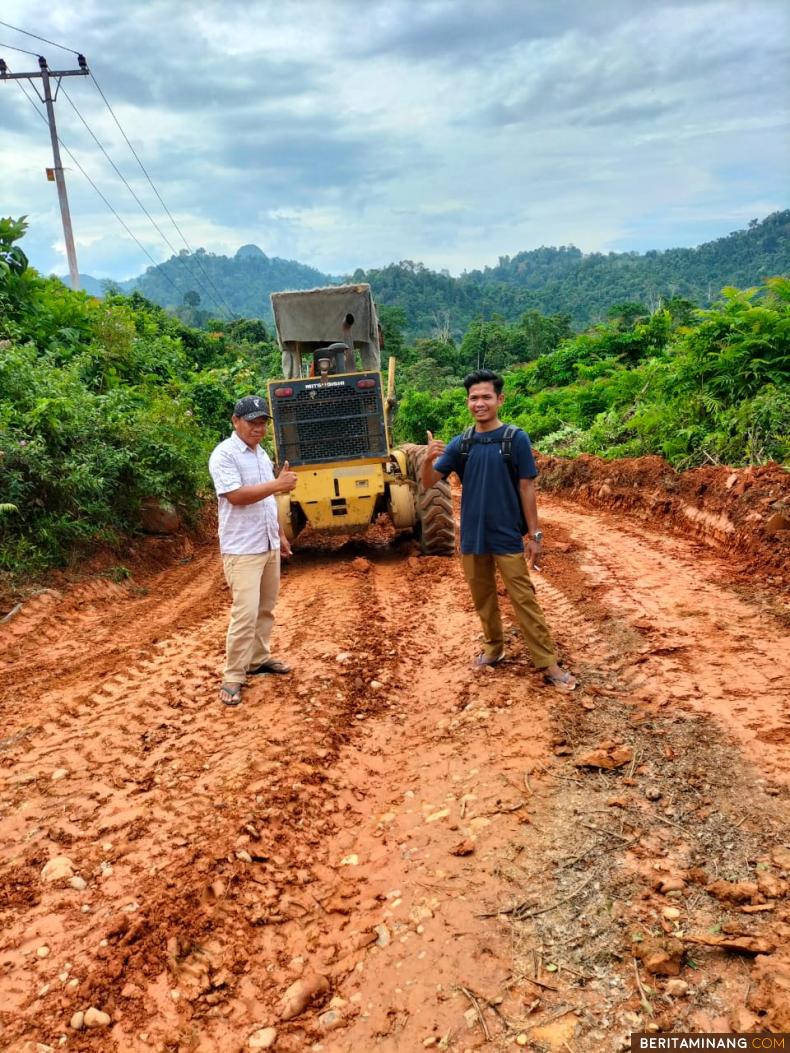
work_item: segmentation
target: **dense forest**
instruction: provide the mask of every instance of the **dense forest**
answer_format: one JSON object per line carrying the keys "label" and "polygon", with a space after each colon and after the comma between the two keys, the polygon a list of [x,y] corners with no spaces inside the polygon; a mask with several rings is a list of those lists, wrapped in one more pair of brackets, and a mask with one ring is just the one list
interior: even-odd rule
{"label": "dense forest", "polygon": [[[58,279],[43,277],[30,268],[19,242],[26,230],[24,220],[1,219],[0,224],[0,574],[31,574],[68,560],[98,543],[113,543],[139,529],[140,507],[149,496],[171,502],[188,522],[210,492],[206,464],[209,451],[229,429],[229,412],[237,396],[263,389],[266,378],[280,373],[280,358],[270,327],[260,319],[213,320],[198,329],[140,294],[109,290],[103,299],[67,289]],[[407,311],[402,305],[380,307],[387,352],[398,359],[396,441],[424,441],[426,428],[447,439],[468,424],[461,378],[471,369],[484,366],[504,372],[506,398],[503,417],[526,428],[540,451],[571,456],[584,452],[613,457],[658,453],[680,468],[706,463],[756,464],[771,460],[790,465],[790,279],[763,275],[761,261],[747,289],[727,287],[708,306],[699,306],[686,296],[611,302],[597,322],[580,330],[569,313],[525,309],[512,320],[477,315],[457,340],[449,327],[436,326],[432,336],[412,339]],[[195,302],[178,309],[201,313]]]}
{"label": "dense forest", "polygon": [[670,298],[687,298],[701,305],[711,304],[724,286],[749,286],[773,275],[790,273],[790,209],[751,223],[748,228],[694,248],[678,248],[662,252],[593,254],[585,255],[573,247],[541,248],[500,259],[498,266],[470,272],[455,279],[422,268],[419,264],[403,263],[377,271],[355,272],[354,279],[369,281],[381,303],[402,306],[406,312],[409,332],[418,335],[447,331],[458,337],[475,317],[490,318],[497,314],[512,322],[530,308],[545,314],[567,314],[576,328],[600,321],[614,302],[638,301],[653,309]]}
{"label": "dense forest", "polygon": [[[408,261],[335,278],[293,261],[268,257],[254,245],[243,246],[232,259],[200,250],[192,255],[185,251],[139,277],[114,287],[118,292],[136,290],[155,303],[179,310],[188,323],[203,324],[209,315],[229,317],[229,313],[271,320],[269,293],[284,288],[300,289],[347,280],[370,283],[380,304],[404,309],[406,333],[410,338],[450,335],[459,340],[474,319],[498,317],[515,323],[526,310],[567,315],[576,328],[600,322],[613,302],[636,301],[652,308],[669,299],[683,297],[705,306],[710,305],[725,285],[749,286],[773,275],[790,273],[790,210],[784,210],[700,247],[636,253],[584,254],[575,246],[544,247],[501,258],[496,266],[468,272],[456,278]],[[85,279],[88,292],[97,290],[96,279]]]}
{"label": "dense forest", "polygon": [[[295,261],[266,256],[256,245],[244,245],[230,258],[200,249],[191,254],[184,250],[158,267],[149,267],[141,277],[121,284],[114,291],[129,292],[136,291],[153,302],[166,307],[177,308],[185,304],[193,309],[189,319],[200,325],[210,315],[227,318],[232,316],[271,319],[270,292],[286,289],[303,289],[335,283],[339,280]],[[197,288],[203,289],[202,297]]]}
{"label": "dense forest", "polygon": [[655,311],[633,302],[612,305],[604,321],[578,334],[570,334],[566,317],[527,312],[518,323],[474,322],[461,341],[424,340],[403,348],[398,428],[401,439],[424,443],[426,429],[447,440],[469,424],[461,377],[480,366],[504,373],[506,397],[501,417],[526,429],[540,452],[569,456],[590,453],[610,458],[660,454],[679,469],[707,463],[742,465],[776,461],[790,465],[790,278],[770,277],[764,285],[741,291],[729,286],[711,308],[702,309],[677,296]]}

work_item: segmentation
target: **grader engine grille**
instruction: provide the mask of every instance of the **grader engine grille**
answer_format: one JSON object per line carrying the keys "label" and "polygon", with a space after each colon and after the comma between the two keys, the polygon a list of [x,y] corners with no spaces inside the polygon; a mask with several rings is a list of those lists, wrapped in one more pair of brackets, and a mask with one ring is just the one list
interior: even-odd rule
{"label": "grader engine grille", "polygon": [[[380,376],[375,373],[336,378],[331,376],[323,383],[312,378],[270,384],[270,395],[279,461],[287,460],[291,466],[322,463],[340,460],[387,456]],[[358,387],[360,381],[374,381],[373,386]],[[291,389],[291,395],[276,394]]]}

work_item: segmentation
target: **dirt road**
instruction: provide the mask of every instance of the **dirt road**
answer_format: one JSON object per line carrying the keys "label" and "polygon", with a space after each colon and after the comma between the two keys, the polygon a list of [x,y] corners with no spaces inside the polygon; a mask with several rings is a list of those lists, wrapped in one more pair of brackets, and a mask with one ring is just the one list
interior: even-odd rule
{"label": "dirt road", "polygon": [[581,679],[573,697],[552,692],[531,670],[514,628],[507,663],[493,671],[469,673],[479,629],[455,560],[409,556],[407,543],[305,549],[285,572],[276,632],[277,652],[295,664],[295,674],[253,681],[237,711],[216,703],[228,599],[213,545],[199,547],[189,562],[121,583],[102,580],[40,595],[0,628],[0,1047],[5,1050],[217,1051],[247,1050],[410,1053],[424,1049],[619,1049],[630,1030],[790,1030],[790,959],[788,780],[790,772],[790,643],[780,604],[764,590],[732,585],[725,555],[621,517],[544,496],[541,508],[550,545],[536,586],[565,660]]}

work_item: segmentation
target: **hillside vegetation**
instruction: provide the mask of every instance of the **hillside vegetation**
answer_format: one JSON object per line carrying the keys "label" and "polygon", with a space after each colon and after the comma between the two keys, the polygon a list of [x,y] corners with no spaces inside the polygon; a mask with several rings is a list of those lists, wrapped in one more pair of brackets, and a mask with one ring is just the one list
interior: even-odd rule
{"label": "hillside vegetation", "polygon": [[464,373],[482,366],[504,372],[506,397],[501,417],[522,426],[542,452],[570,456],[591,452],[608,458],[660,454],[679,469],[705,463],[744,465],[774,461],[790,464],[790,279],[774,276],[762,286],[740,291],[729,286],[711,309],[697,309],[689,301],[676,298],[652,313],[638,304],[628,303],[612,306],[607,320],[575,336],[568,333],[567,319],[528,312],[514,326],[499,322],[473,323],[458,346],[452,341],[420,341],[405,353],[404,390],[397,420],[401,438],[424,443],[426,427],[446,439],[468,426],[464,391],[458,386]]}
{"label": "hillside vegetation", "polygon": [[[211,447],[228,432],[231,407],[239,395],[262,389],[266,378],[280,373],[280,358],[270,332],[261,320],[209,321],[206,329],[193,328],[138,293],[109,293],[103,300],[66,289],[59,280],[37,275],[18,246],[25,222],[0,219],[0,572],[29,574],[70,559],[92,545],[113,542],[139,529],[140,506],[149,496],[171,502],[188,522],[210,491],[206,463]],[[503,416],[526,428],[541,451],[571,455],[586,451],[607,457],[659,453],[679,468],[704,463],[757,464],[771,459],[790,464],[790,280],[773,276],[746,290],[730,288],[706,310],[677,295],[657,305],[626,300],[612,305],[601,322],[577,333],[568,314],[527,310],[510,323],[499,318],[472,321],[457,341],[447,331],[429,338],[411,340],[405,307],[381,307],[387,352],[398,359],[397,439],[424,442],[426,428],[446,438],[466,427],[465,397],[459,383],[467,371],[483,366],[505,372],[507,396]]]}
{"label": "hillside vegetation", "polygon": [[110,294],[101,300],[68,290],[55,278],[43,278],[31,269],[16,242],[25,231],[24,221],[0,220],[0,504],[0,571],[33,571],[60,561],[87,545],[111,542],[137,529],[141,504],[149,496],[172,502],[187,521],[196,515],[207,480],[206,461],[211,448],[229,429],[230,408],[239,395],[261,387],[272,347],[262,323],[240,321],[214,333],[190,328],[141,296]]}
{"label": "hillside vegetation", "polygon": [[303,289],[346,280],[370,283],[380,304],[403,308],[409,338],[451,334],[458,341],[474,319],[499,317],[515,323],[526,310],[568,315],[575,328],[599,322],[613,303],[635,300],[654,310],[664,300],[682,297],[708,307],[726,285],[748,287],[776,274],[790,273],[790,210],[785,210],[697,248],[679,248],[661,251],[583,254],[576,246],[544,247],[501,258],[496,266],[471,271],[456,278],[407,260],[337,279],[294,261],[268,257],[255,245],[245,245],[231,258],[199,250],[191,255],[185,251],[119,287],[122,292],[136,291],[160,305],[178,309],[193,324],[203,324],[210,315],[227,317],[226,306],[239,315],[271,321],[269,293],[283,289]]}
{"label": "hillside vegetation", "polygon": [[163,306],[177,306],[185,300],[194,299],[196,278],[204,290],[201,306],[205,318],[210,314],[227,318],[226,306],[236,316],[271,319],[270,292],[286,289],[303,289],[336,283],[337,279],[324,274],[312,267],[290,260],[267,256],[256,245],[243,246],[230,258],[198,249],[193,255],[183,251],[160,268],[151,267],[138,279],[126,284],[126,291],[136,290],[148,299]]}
{"label": "hillside vegetation", "polygon": [[679,297],[710,306],[724,286],[750,286],[777,274],[790,273],[790,209],[751,223],[748,228],[697,247],[635,253],[584,254],[575,246],[543,247],[509,257],[501,257],[497,266],[453,278],[408,261],[377,270],[355,271],[353,279],[370,282],[379,303],[404,307],[409,333],[421,336],[449,331],[457,339],[477,316],[487,320],[497,315],[513,323],[527,310],[568,315],[575,328],[599,322],[613,303],[637,301],[654,310],[663,301]]}

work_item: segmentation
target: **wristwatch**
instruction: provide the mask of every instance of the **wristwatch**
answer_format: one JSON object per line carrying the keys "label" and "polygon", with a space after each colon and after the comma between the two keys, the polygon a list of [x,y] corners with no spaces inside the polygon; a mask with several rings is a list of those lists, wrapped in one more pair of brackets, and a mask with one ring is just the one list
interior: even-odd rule
{"label": "wristwatch", "polygon": [[538,530],[533,534],[528,535],[529,539],[534,541],[539,544],[541,544],[543,540],[543,535],[542,531]]}

